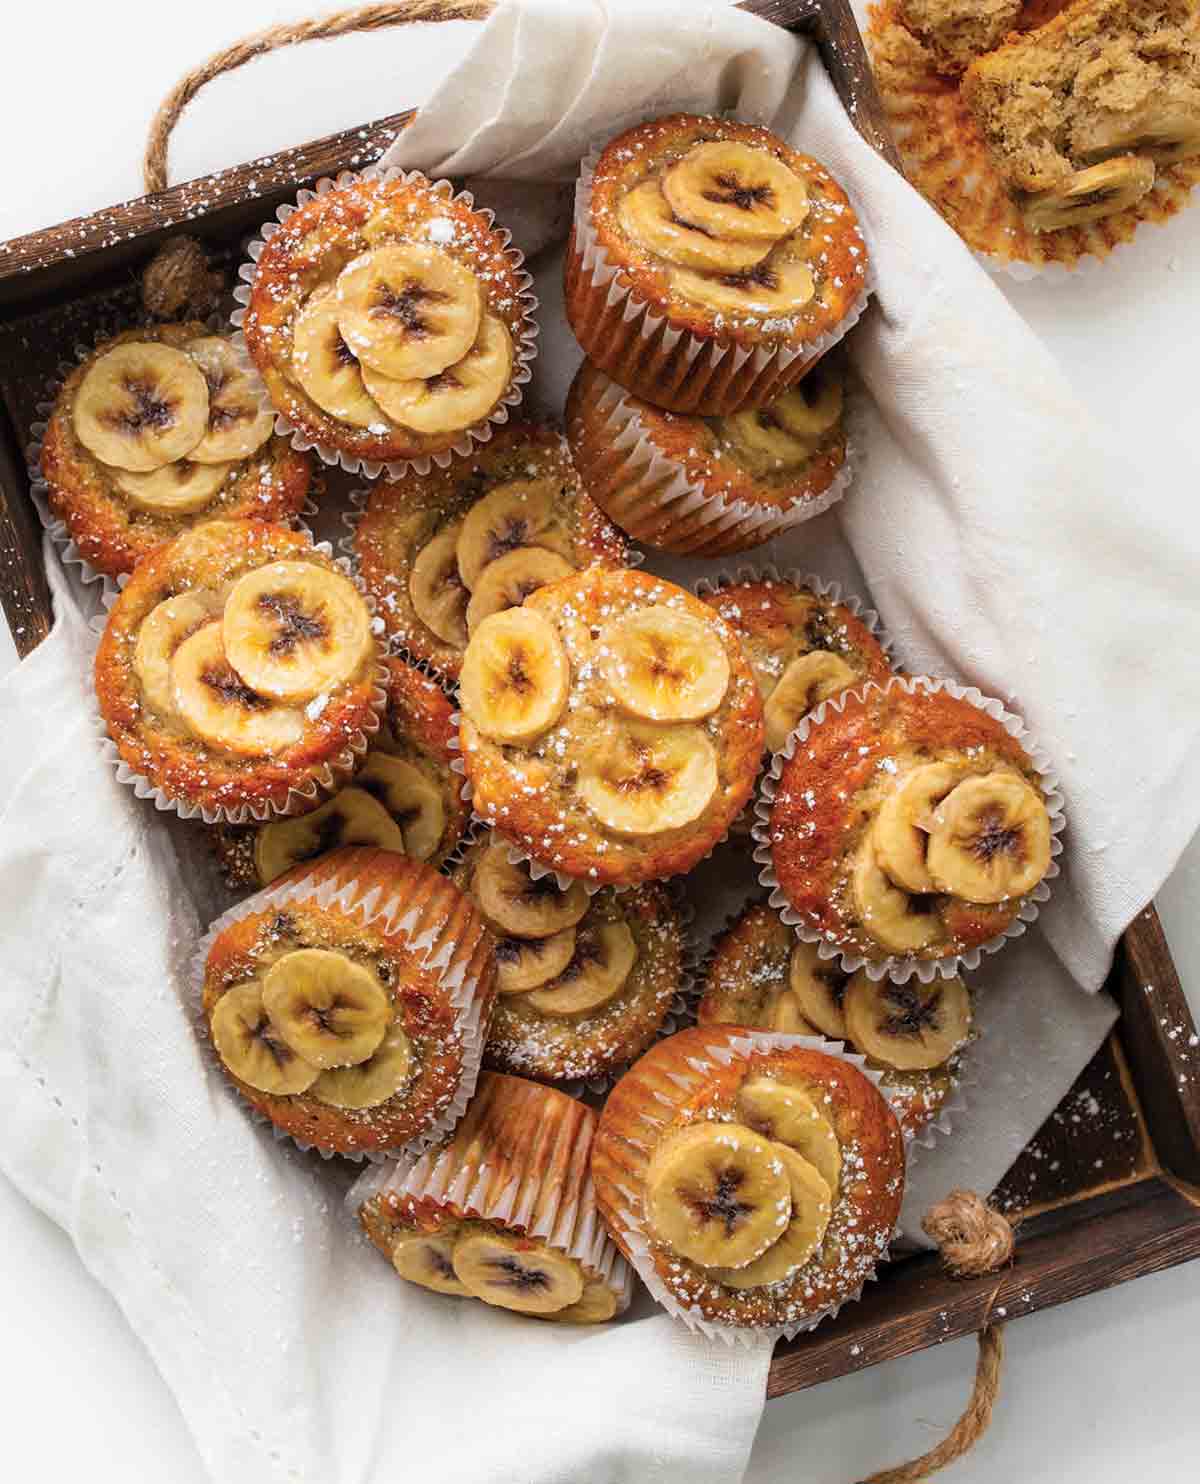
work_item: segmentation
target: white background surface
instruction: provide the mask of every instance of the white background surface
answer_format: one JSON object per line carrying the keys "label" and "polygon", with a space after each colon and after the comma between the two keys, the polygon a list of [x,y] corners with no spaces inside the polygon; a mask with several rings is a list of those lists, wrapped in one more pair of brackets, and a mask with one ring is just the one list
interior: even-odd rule
{"label": "white background surface", "polygon": [[[1196,1480],[1200,1432],[1195,1386],[1200,1320],[1200,1266],[1184,1267],[1010,1326],[1004,1393],[992,1433],[950,1476],[990,1484],[1052,1479],[1057,1484],[1124,1484],[1133,1476],[1168,1484]],[[263,0],[205,0],[202,5],[169,7],[160,0],[110,0],[104,5],[47,0],[5,15],[6,79],[0,98],[0,136],[7,140],[0,240],[137,195],[146,124],[162,93],[185,68],[254,27],[312,12]],[[173,1399],[112,1301],[82,1268],[68,1240],[0,1180],[0,1388],[6,1476],[62,1484],[85,1471],[93,1484],[156,1478],[175,1484],[201,1484],[204,1476]],[[1163,229],[1151,228],[1106,268],[1067,284],[1011,286],[1010,299],[1059,354],[1077,388],[1142,451],[1146,479],[1129,500],[1147,502],[1174,471],[1154,463],[1153,429],[1167,419],[1195,426],[1196,347],[1200,342],[1200,206]],[[345,40],[272,57],[205,90],[179,131],[172,153],[172,180],[183,179],[422,102],[465,26],[453,25]],[[747,1477],[751,1484],[842,1484],[928,1448],[958,1416],[974,1369],[974,1341],[962,1341],[770,1404]],[[1194,1011],[1200,1017],[1200,845],[1195,844],[1158,900]],[[0,628],[0,674],[16,660],[7,634]],[[424,1459],[412,1471],[437,1484],[437,1460]]]}

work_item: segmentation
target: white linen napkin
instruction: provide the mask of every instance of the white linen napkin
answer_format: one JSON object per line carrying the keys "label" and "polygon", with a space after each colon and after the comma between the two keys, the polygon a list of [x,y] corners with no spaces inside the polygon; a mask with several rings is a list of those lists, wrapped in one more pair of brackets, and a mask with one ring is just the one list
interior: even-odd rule
{"label": "white linen napkin", "polygon": [[[449,1304],[396,1281],[378,1255],[348,1234],[339,1204],[345,1167],[302,1156],[255,1125],[201,1058],[179,999],[180,972],[198,935],[201,880],[179,865],[162,818],[116,783],[100,760],[88,725],[89,635],[50,554],[58,621],[53,636],[0,687],[0,900],[0,1097],[0,1169],[70,1233],[85,1263],[114,1294],[175,1392],[213,1478],[224,1483],[383,1484],[421,1474],[444,1484],[553,1484],[737,1480],[743,1472],[762,1400],[768,1352],[707,1346],[659,1314],[592,1332],[541,1327],[476,1305]],[[498,11],[393,154],[432,173],[509,173],[525,184],[485,188],[510,202],[526,247],[551,233],[562,199],[543,205],[531,183],[570,180],[583,149],[618,116],[699,103],[769,120],[830,164],[862,207],[880,278],[879,307],[854,337],[857,362],[873,398],[865,471],[844,506],[755,558],[782,560],[869,585],[905,657],[1011,697],[1056,756],[1068,795],[1070,869],[1044,916],[1050,939],[1079,981],[1094,989],[1115,935],[1164,878],[1196,823],[1198,789],[1185,776],[1200,724],[1198,680],[1174,659],[1199,637],[1194,595],[1200,560],[1182,510],[1140,495],[1137,476],[949,230],[862,145],[802,44],[720,4],[527,3]],[[1110,1005],[1079,993],[1043,943],[1031,936],[988,964],[980,1081],[951,1157],[925,1153],[915,1181],[921,1204],[953,1178],[988,1188],[1062,1095],[1111,1022]],[[544,328],[534,399],[557,413],[578,352],[558,318],[557,260],[551,251],[538,264]],[[705,900],[712,928],[730,903],[714,893]],[[699,564],[654,564],[684,576]]]}

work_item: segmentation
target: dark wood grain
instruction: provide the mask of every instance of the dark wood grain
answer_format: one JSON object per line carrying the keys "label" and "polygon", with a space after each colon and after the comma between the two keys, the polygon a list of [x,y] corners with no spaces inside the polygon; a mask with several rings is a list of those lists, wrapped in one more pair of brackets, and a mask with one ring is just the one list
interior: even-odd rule
{"label": "dark wood grain", "polygon": [[18,656],[23,659],[48,636],[53,620],[52,605],[44,566],[38,520],[28,493],[21,443],[10,417],[0,414],[0,601]]}

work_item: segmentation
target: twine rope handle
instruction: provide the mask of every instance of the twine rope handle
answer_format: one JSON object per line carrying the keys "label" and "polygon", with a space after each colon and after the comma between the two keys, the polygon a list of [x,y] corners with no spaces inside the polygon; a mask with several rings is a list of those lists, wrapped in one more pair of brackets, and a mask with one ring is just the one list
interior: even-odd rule
{"label": "twine rope handle", "polygon": [[[1002,1214],[987,1206],[977,1194],[957,1188],[943,1201],[931,1207],[922,1221],[923,1230],[938,1244],[943,1263],[953,1277],[971,1278],[996,1271],[1012,1261],[1014,1249],[1013,1226]],[[946,1437],[928,1452],[915,1460],[870,1474],[861,1484],[915,1484],[967,1454],[989,1428],[999,1390],[1005,1351],[1003,1326],[988,1325],[979,1332],[976,1371],[972,1392],[964,1412]]]}
{"label": "twine rope handle", "polygon": [[412,23],[486,19],[494,9],[495,0],[461,0],[457,3],[445,3],[441,0],[403,0],[394,4],[374,4],[337,11],[327,16],[275,25],[250,35],[217,52],[182,77],[163,100],[152,119],[143,164],[143,177],[147,194],[166,190],[168,183],[168,148],[171,134],[186,108],[208,82],[271,52],[308,41],[333,39],[344,35],[376,31]]}

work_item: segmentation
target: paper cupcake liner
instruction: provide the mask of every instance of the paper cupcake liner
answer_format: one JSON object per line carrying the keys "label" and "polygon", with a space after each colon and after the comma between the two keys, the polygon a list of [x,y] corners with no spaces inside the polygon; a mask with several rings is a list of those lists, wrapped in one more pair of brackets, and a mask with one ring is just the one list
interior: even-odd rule
{"label": "paper cupcake liner", "polygon": [[782,508],[708,493],[701,482],[689,480],[683,467],[657,449],[629,395],[620,385],[610,379],[598,402],[605,420],[602,432],[606,448],[624,456],[623,464],[610,477],[623,483],[618,496],[606,495],[606,514],[632,537],[658,549],[685,555],[716,557],[730,555],[758,546],[820,515],[842,499],[855,477],[860,455],[850,427],[855,415],[847,398],[845,458],[830,485],[820,494]]}
{"label": "paper cupcake liner", "polygon": [[[863,288],[834,329],[813,334],[800,344],[770,349],[760,346],[753,349],[707,339],[671,325],[667,316],[653,312],[649,303],[623,284],[618,271],[599,242],[590,220],[592,181],[604,144],[590,150],[583,160],[577,184],[572,238],[567,247],[567,301],[582,297],[587,306],[572,327],[586,352],[603,338],[609,365],[616,359],[630,368],[635,391],[646,387],[645,400],[686,412],[698,411],[705,415],[728,415],[744,407],[770,402],[796,381],[859,321],[874,288],[874,275],[869,266]],[[689,389],[685,406],[676,392],[686,378]]]}
{"label": "paper cupcake liner", "polygon": [[[628,1249],[632,1266],[653,1297],[672,1317],[711,1340],[750,1348],[766,1340],[791,1339],[836,1316],[844,1306],[860,1298],[865,1283],[836,1303],[802,1319],[786,1324],[749,1328],[709,1320],[682,1305],[660,1280],[633,1192],[620,1186],[623,1203],[613,1216],[622,1243]],[[681,1102],[696,1091],[706,1073],[735,1061],[747,1061],[756,1053],[795,1048],[817,1052],[851,1065],[873,1084],[891,1108],[891,1101],[880,1084],[881,1074],[868,1067],[863,1056],[846,1051],[840,1042],[785,1033],[712,1026],[713,1044],[707,1048],[711,1062],[695,1057],[688,1059],[689,1072],[668,1074]],[[902,1135],[905,1180],[910,1162],[910,1141]],[[670,1093],[659,1091],[656,1106],[672,1108]],[[667,1120],[656,1112],[647,1120],[656,1128]],[[902,1234],[897,1226],[891,1237],[892,1243]],[[634,1144],[627,1133],[625,1142]],[[874,1271],[866,1281],[875,1279]],[[647,1152],[648,1146],[636,1146]]]}
{"label": "paper cupcake liner", "polygon": [[[874,981],[886,976],[902,984],[915,974],[920,982],[929,983],[937,975],[947,978],[978,968],[984,953],[995,953],[1011,939],[1021,936],[1039,915],[1040,904],[1050,898],[1050,882],[1061,873],[1057,860],[1063,848],[1059,835],[1065,826],[1064,800],[1047,752],[1035,741],[1022,719],[974,687],[964,687],[944,678],[897,676],[882,687],[873,682],[844,692],[820,704],[799,723],[782,750],[773,757],[761,783],[753,835],[757,846],[752,857],[762,868],[758,879],[770,892],[770,902],[803,941],[817,945],[819,958],[838,960],[841,971],[850,974],[863,970]],[[838,948],[802,920],[789,903],[774,872],[770,841],[770,814],[785,763],[831,711],[841,713],[850,697],[863,698],[873,690],[883,692],[897,685],[912,694],[918,687],[932,694],[942,691],[970,704],[1001,723],[1010,736],[1018,740],[1038,773],[1050,818],[1051,860],[1044,879],[1025,897],[1014,920],[997,936],[960,954],[928,962],[909,955],[889,955],[876,961]]]}
{"label": "paper cupcake liner", "polygon": [[377,886],[364,891],[353,876],[330,878],[312,873],[297,882],[270,886],[240,902],[215,919],[201,939],[190,959],[185,1004],[209,1063],[226,1083],[229,1079],[213,1043],[202,1003],[207,960],[216,940],[228,927],[251,914],[305,900],[357,917],[367,927],[380,922],[387,933],[403,935],[425,969],[437,969],[439,986],[447,990],[463,1049],[462,1069],[454,1097],[426,1132],[396,1150],[343,1152],[308,1143],[282,1130],[251,1104],[239,1098],[252,1120],[270,1128],[277,1142],[291,1143],[305,1153],[315,1150],[324,1159],[338,1158],[375,1164],[401,1153],[415,1157],[453,1132],[475,1090],[480,1072],[486,1031],[485,1009],[490,1010],[491,998],[481,994],[478,978],[468,973],[470,957],[449,935],[446,923],[427,922],[420,907],[409,907],[402,894],[384,895]]}
{"label": "paper cupcake liner", "polygon": [[[113,769],[118,782],[133,788],[137,798],[152,801],[156,809],[188,820],[201,819],[205,825],[241,825],[266,822],[306,812],[349,782],[378,732],[387,704],[387,673],[382,664],[375,663],[371,699],[371,715],[349,745],[314,772],[302,786],[290,788],[282,807],[269,800],[256,803],[209,808],[176,799],[124,761],[109,733],[97,699],[92,693],[92,720],[101,752]],[[95,643],[88,664],[93,662],[107,624],[109,613],[128,579],[102,594],[103,611],[88,622]],[[335,568],[362,589],[345,559],[335,558],[329,542],[314,542],[312,547],[330,558]],[[362,592],[374,625],[382,626],[375,614],[374,599]]]}
{"label": "paper cupcake liner", "polygon": [[251,361],[242,331],[257,263],[270,237],[301,207],[320,196],[368,180],[428,185],[433,192],[477,212],[503,241],[503,248],[516,273],[524,323],[514,348],[514,372],[507,392],[489,416],[464,430],[449,450],[399,460],[377,461],[351,454],[313,438],[276,409],[275,431],[290,438],[297,451],[313,450],[326,465],[337,466],[349,474],[374,479],[383,474],[396,479],[407,473],[428,474],[432,466],[447,467],[455,455],[466,456],[477,445],[490,441],[494,427],[507,422],[510,411],[521,403],[537,352],[538,324],[533,317],[540,304],[532,290],[533,278],[524,267],[524,255],[512,243],[511,233],[495,224],[495,215],[489,208],[476,208],[471,192],[456,191],[449,180],[430,181],[422,172],[372,165],[359,172],[342,171],[336,178],[321,177],[312,189],[300,190],[294,202],[278,206],[275,221],[265,223],[247,247],[247,260],[237,270],[242,283],[232,293],[240,307],[231,314],[240,353]]}
{"label": "paper cupcake liner", "polygon": [[880,94],[909,179],[993,274],[1025,282],[1044,276],[1062,282],[1097,268],[1110,256],[1128,245],[1143,222],[1165,223],[1188,203],[1193,186],[1200,181],[1200,158],[1161,168],[1151,191],[1127,209],[1083,226],[1042,234],[1029,231],[960,94],[957,80],[938,73],[925,52],[900,22],[894,0],[871,6],[867,38]]}
{"label": "paper cupcake liner", "polygon": [[462,1217],[488,1221],[546,1243],[578,1261],[607,1284],[618,1295],[618,1313],[627,1307],[632,1296],[633,1273],[601,1222],[588,1166],[596,1114],[567,1098],[562,1108],[553,1089],[538,1089],[547,1095],[535,1130],[530,1128],[528,1138],[506,1140],[503,1156],[496,1160],[496,1149],[479,1150],[477,1138],[465,1149],[452,1142],[428,1149],[416,1159],[406,1158],[367,1170],[346,1195],[346,1208],[353,1217],[369,1199],[383,1194],[453,1212]]}

